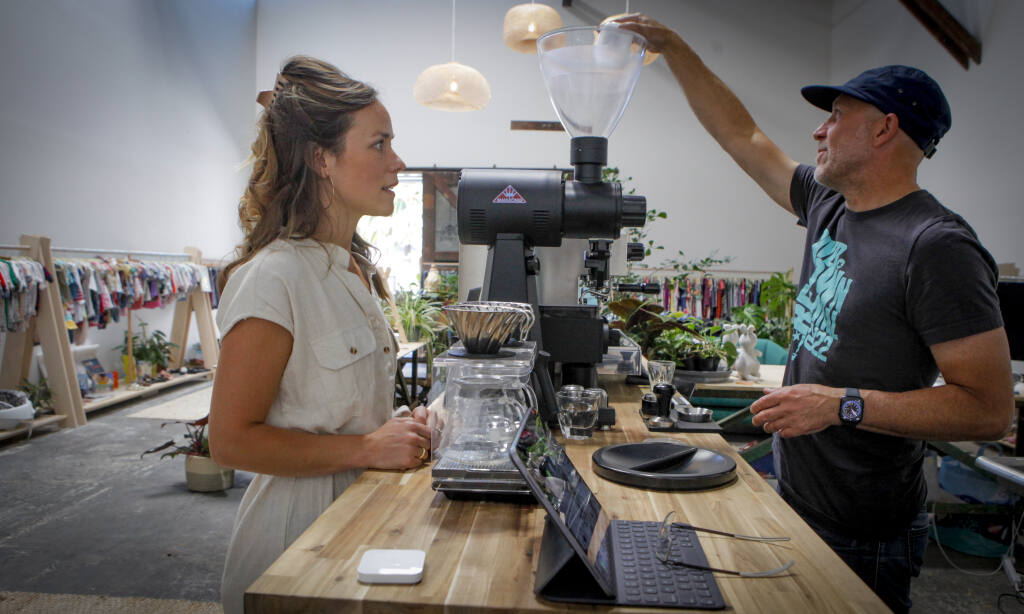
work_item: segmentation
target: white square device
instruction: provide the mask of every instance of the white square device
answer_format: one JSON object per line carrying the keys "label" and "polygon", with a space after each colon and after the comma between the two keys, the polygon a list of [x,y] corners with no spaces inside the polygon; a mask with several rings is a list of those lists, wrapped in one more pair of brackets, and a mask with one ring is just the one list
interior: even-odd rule
{"label": "white square device", "polygon": [[423,569],[425,560],[425,551],[413,549],[371,549],[364,553],[358,565],[358,581],[366,583],[408,584],[418,583],[422,578]]}

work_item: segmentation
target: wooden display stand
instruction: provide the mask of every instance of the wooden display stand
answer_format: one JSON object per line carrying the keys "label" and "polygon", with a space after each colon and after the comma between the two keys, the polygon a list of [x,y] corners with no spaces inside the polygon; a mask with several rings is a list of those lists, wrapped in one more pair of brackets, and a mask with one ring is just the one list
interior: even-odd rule
{"label": "wooden display stand", "polygon": [[[85,414],[77,380],[58,290],[54,284],[48,284],[47,288],[40,290],[36,315],[22,332],[6,334],[2,364],[4,368],[0,372],[0,388],[9,389],[17,388],[28,376],[31,364],[34,336],[38,333],[49,380],[55,414],[38,418],[23,426],[0,432],[0,438],[10,438],[47,424],[58,423],[63,427],[77,427],[85,424]],[[27,252],[26,257],[41,262],[50,273],[54,270],[49,238],[22,234],[20,239]]]}
{"label": "wooden display stand", "polygon": [[[215,371],[219,356],[219,346],[214,327],[209,295],[197,287],[190,295],[176,303],[170,339],[177,347],[172,350],[170,365],[175,370],[182,366],[191,316],[195,313],[205,365],[210,371],[199,373],[173,376],[169,381],[157,383],[135,390],[128,390],[128,382],[108,396],[93,400],[82,400],[59,292],[55,281],[40,291],[37,313],[22,333],[6,333],[0,382],[0,388],[9,389],[17,388],[29,375],[34,337],[38,334],[51,392],[55,414],[34,419],[15,429],[0,431],[0,440],[31,433],[33,429],[57,422],[62,427],[76,427],[86,424],[86,413],[191,381],[210,379]],[[25,256],[41,263],[52,274],[55,270],[50,238],[31,235],[21,235],[18,250],[25,250]],[[185,252],[192,262],[201,263],[201,252],[193,248],[186,248]],[[131,338],[129,309],[129,338]]]}

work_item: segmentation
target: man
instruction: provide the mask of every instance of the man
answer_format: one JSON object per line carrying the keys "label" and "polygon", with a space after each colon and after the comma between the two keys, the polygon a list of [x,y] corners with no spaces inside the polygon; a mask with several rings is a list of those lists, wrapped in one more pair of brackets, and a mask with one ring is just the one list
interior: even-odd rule
{"label": "man", "polygon": [[[896,613],[908,611],[910,579],[918,574],[927,540],[926,487],[922,472],[924,440],[994,440],[1009,428],[1013,407],[1009,352],[995,291],[997,272],[993,260],[966,222],[917,185],[916,169],[950,127],[950,110],[938,85],[920,70],[900,65],[868,70],[840,87],[808,86],[801,91],[809,102],[831,113],[812,135],[817,144],[816,167],[801,165],[786,155],[760,130],[742,104],[676,33],[644,15],[620,17],[619,24],[646,37],[650,50],[663,54],[699,121],[745,172],[808,230],[784,386],[771,391],[752,405],[753,423],[772,434],[781,495]],[[940,371],[945,384],[932,387]]]}

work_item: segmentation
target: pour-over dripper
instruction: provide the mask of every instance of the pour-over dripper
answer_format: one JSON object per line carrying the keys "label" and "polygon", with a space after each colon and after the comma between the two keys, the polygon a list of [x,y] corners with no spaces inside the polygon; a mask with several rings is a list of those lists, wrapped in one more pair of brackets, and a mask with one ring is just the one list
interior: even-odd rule
{"label": "pour-over dripper", "polygon": [[541,70],[553,106],[566,131],[573,137],[608,137],[615,128],[632,96],[642,65],[647,43],[642,36],[613,24],[608,24],[598,27],[571,27],[554,30],[542,35],[537,41]]}

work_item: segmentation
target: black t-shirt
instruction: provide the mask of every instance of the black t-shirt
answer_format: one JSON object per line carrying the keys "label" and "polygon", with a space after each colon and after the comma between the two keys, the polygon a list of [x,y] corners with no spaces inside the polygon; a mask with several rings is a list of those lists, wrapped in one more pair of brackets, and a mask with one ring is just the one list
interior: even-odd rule
{"label": "black t-shirt", "polygon": [[[813,383],[834,387],[899,392],[932,387],[939,372],[928,346],[1002,327],[996,291],[997,267],[964,219],[941,205],[930,193],[921,189],[881,208],[865,212],[849,211],[842,195],[814,181],[813,167],[801,165],[794,174],[790,196],[800,224],[808,229],[798,297],[794,307],[793,331],[784,384]],[[831,530],[852,537],[887,540],[907,528],[925,500],[926,486],[921,468],[924,449],[923,441],[879,434],[843,426],[833,426],[814,434],[788,439],[776,437],[775,446],[781,465],[780,485],[784,498],[802,515]],[[872,408],[867,402],[864,415],[869,416]]]}

